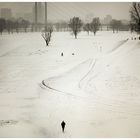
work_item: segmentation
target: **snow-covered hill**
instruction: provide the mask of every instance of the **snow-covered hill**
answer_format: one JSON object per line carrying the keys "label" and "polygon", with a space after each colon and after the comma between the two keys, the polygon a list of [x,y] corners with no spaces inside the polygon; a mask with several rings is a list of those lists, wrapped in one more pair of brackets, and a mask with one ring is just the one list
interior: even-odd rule
{"label": "snow-covered hill", "polygon": [[[3,35],[0,39],[1,46],[0,61],[0,127],[0,137],[139,137],[140,125],[139,127],[140,113],[140,105],[139,101],[140,81],[139,73],[140,66],[139,62],[140,58],[140,40],[131,40],[131,36],[138,36],[127,32],[121,32],[117,34],[113,34],[112,32],[103,32],[97,32],[97,36],[89,35],[89,36],[85,33],[80,33],[77,40],[67,32],[54,33],[49,47],[45,47],[45,42],[39,33],[32,33],[15,35]],[[62,133],[60,124],[63,119],[66,123],[66,129],[65,133]],[[63,58],[61,55],[62,51],[64,54]]]}

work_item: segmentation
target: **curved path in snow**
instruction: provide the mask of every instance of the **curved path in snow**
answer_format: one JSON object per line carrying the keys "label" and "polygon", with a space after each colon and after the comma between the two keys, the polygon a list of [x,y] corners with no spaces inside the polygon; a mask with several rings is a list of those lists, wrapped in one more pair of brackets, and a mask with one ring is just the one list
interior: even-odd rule
{"label": "curved path in snow", "polygon": [[[55,91],[60,93],[58,94],[64,94],[65,96],[65,94],[70,96],[84,98],[81,96],[75,95],[70,92],[67,92],[54,87],[47,84],[46,83],[45,81],[47,80],[42,80],[41,84],[45,87],[49,89]],[[78,87],[81,88],[82,88],[82,84],[81,83],[87,78],[91,71],[92,73],[94,71],[94,67],[95,67],[98,60],[97,58],[93,59],[92,59],[90,68],[89,69],[85,75],[81,77],[80,81],[78,83]],[[106,54],[111,53],[112,53],[119,49],[119,48],[125,44],[128,40],[123,40],[119,42],[118,43],[112,50],[111,50]],[[79,64],[70,71],[74,71],[74,69],[83,64],[85,61]],[[62,76],[67,73],[67,72],[62,75]],[[87,59],[86,61],[88,61]],[[103,69],[102,70],[103,72]]]}

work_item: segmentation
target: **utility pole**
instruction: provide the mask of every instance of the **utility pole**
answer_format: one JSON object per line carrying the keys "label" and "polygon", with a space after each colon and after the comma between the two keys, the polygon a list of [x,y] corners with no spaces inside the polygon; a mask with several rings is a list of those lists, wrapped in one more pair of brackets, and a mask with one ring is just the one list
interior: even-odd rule
{"label": "utility pole", "polygon": [[47,31],[47,2],[45,2],[45,31]]}
{"label": "utility pole", "polygon": [[35,2],[35,31],[37,31],[37,2]]}

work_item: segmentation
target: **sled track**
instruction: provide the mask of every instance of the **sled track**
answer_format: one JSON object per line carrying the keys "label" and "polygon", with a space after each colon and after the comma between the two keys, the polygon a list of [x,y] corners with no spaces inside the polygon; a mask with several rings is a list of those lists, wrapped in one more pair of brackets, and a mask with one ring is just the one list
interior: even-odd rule
{"label": "sled track", "polygon": [[[45,80],[41,80],[43,81],[41,82],[43,86],[49,89],[60,93],[64,95],[66,95],[66,94],[70,96],[75,97],[84,98],[85,100],[85,97],[76,95],[73,95],[72,93],[59,90],[60,89],[56,89],[52,87],[45,84]],[[90,69],[89,70],[79,82],[79,88],[81,88],[81,83],[88,75],[94,68],[96,63],[97,63],[97,58],[93,59],[95,60],[92,59],[91,65],[92,65]],[[126,42],[128,41],[126,40],[124,40],[120,42],[118,46],[117,44],[117,47],[116,47],[110,51],[110,53],[113,52],[120,47]],[[82,64],[86,62],[85,61],[83,62],[82,63]],[[40,87],[42,88],[41,85]],[[94,60],[94,64],[93,62]]]}
{"label": "sled track", "polygon": [[[93,99],[90,97],[86,97],[82,96],[74,95],[73,94],[69,92],[65,92],[60,90],[58,90],[49,86],[44,83],[44,79],[42,82],[42,85],[51,90],[57,92],[57,94],[61,94],[61,95],[73,97],[75,99],[77,98],[78,99],[90,101],[92,102],[93,106],[91,106],[90,105],[89,109],[93,110],[97,110],[96,109],[94,106],[94,105],[98,104],[102,104],[102,105],[107,107],[103,109],[106,110],[110,112],[115,113],[125,114],[127,113],[129,115],[136,116],[140,116],[140,112],[138,113],[134,113],[131,111],[125,111],[118,109],[122,106],[120,105],[125,103],[120,103],[119,105],[114,103],[113,104],[105,103],[102,101],[97,101],[100,97],[96,98],[97,100]],[[119,103],[118,102],[117,99],[115,102]]]}
{"label": "sled track", "polygon": [[[84,98],[85,97],[74,95],[73,94],[69,92],[65,92],[51,87],[45,84],[45,83],[44,79],[41,83],[42,83],[42,85],[51,90],[58,92],[63,95],[66,95],[74,97]],[[41,86],[41,88],[42,88],[42,87]]]}
{"label": "sled track", "polygon": [[[127,106],[124,106],[125,102],[126,101],[121,101],[116,99],[114,100],[113,98],[113,102],[115,103],[104,103],[104,99],[105,101],[106,99],[104,96],[102,100],[98,100],[100,97],[101,99],[101,97],[97,95],[96,98],[86,97],[72,94],[72,93],[59,90],[60,89],[56,89],[46,84],[45,85],[45,80],[44,80],[41,82],[44,87],[56,92],[58,93],[56,94],[61,94],[61,95],[73,97],[74,99],[76,98],[89,101],[92,101],[93,106],[91,106],[88,108],[93,110],[97,108],[94,107],[94,103],[95,105],[98,104],[102,104],[102,105],[107,107],[105,108],[104,109],[110,112],[118,113],[123,114],[127,114],[125,113],[129,114],[127,115],[140,116],[140,112],[136,113],[131,110],[126,110],[125,112],[125,107]],[[93,59],[95,60],[92,60],[91,65],[90,63],[91,67],[88,72],[84,75],[82,79],[79,81],[79,88],[81,87],[80,83],[83,81],[94,68],[97,62],[97,59]],[[111,51],[113,52],[117,49],[121,47],[127,40],[123,40],[125,41],[120,42],[120,44]],[[122,107],[121,109],[119,108]],[[42,86],[41,88],[43,88]]]}
{"label": "sled track", "polygon": [[[92,62],[93,64],[90,64],[92,65],[90,69],[87,73],[85,76],[84,74],[84,76],[79,82],[79,88],[81,88],[81,83],[88,75],[93,69],[94,68],[97,61],[96,58],[95,60],[92,60]],[[93,61],[95,62],[93,63]]]}
{"label": "sled track", "polygon": [[[64,95],[66,94],[70,96],[82,98],[86,98],[85,97],[80,96],[72,94],[72,93],[62,91],[49,86],[45,84],[45,80],[41,80],[43,81],[41,82],[43,86],[47,87],[47,88],[60,93]],[[80,83],[84,80],[94,67],[96,63],[96,59],[92,60],[92,61],[90,65],[92,65],[90,69],[89,70],[79,82],[79,89],[80,87]],[[85,61],[79,64],[82,64],[88,61],[87,59],[86,61]],[[94,62],[94,63],[93,64],[93,62]],[[76,65],[76,67],[77,67],[77,66]]]}
{"label": "sled track", "polygon": [[[93,59],[92,61],[93,64],[91,64],[92,66],[85,76],[79,81],[79,88],[81,88],[81,83],[88,75],[94,68],[97,61],[97,59],[95,59],[95,62]],[[107,53],[112,53],[113,52],[119,48],[125,43],[129,40],[122,40],[124,41],[120,41],[118,45],[114,48]],[[94,61],[94,63],[93,62]]]}

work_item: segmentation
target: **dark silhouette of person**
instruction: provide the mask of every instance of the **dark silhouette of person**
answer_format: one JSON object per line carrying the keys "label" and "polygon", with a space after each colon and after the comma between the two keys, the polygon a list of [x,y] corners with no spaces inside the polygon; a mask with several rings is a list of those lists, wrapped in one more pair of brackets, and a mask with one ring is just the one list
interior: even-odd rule
{"label": "dark silhouette of person", "polygon": [[62,51],[61,56],[63,56],[63,52]]}
{"label": "dark silhouette of person", "polygon": [[65,127],[66,123],[63,121],[61,122],[62,132],[64,132]]}

